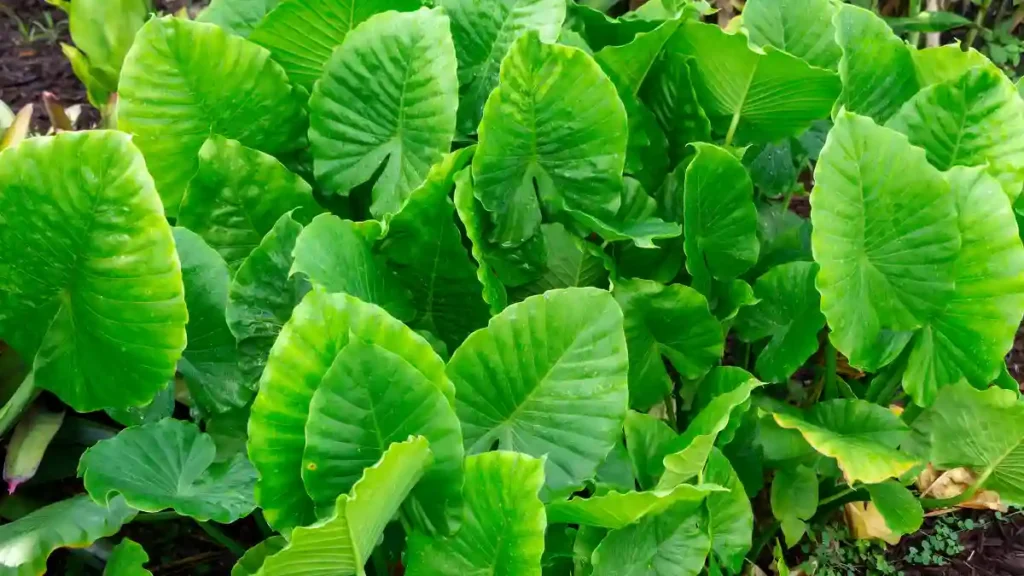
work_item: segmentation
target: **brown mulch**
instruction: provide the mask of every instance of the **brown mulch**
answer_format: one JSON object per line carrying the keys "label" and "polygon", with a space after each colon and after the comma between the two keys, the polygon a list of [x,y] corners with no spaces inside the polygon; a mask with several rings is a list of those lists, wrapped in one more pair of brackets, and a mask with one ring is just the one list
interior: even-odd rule
{"label": "brown mulch", "polygon": [[[1003,520],[997,520],[991,512],[961,511],[956,514],[960,517],[973,519],[978,527],[972,530],[960,532],[959,539],[964,551],[950,561],[947,566],[920,566],[904,564],[900,566],[905,576],[1024,576],[1024,514],[1005,514]],[[905,558],[911,547],[920,547],[923,540],[933,532],[938,518],[927,518],[921,530],[915,535],[904,538],[899,544],[888,549],[887,554],[890,560],[899,563]]]}

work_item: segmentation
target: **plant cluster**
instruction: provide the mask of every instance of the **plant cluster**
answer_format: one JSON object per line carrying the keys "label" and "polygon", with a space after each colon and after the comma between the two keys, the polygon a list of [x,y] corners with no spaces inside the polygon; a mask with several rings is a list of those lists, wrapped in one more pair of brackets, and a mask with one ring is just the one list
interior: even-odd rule
{"label": "plant cluster", "polygon": [[[98,101],[116,91],[116,128],[26,139],[0,152],[0,374],[16,385],[0,416],[2,432],[19,420],[8,455],[10,484],[30,482],[62,419],[32,399],[44,390],[71,410],[124,424],[115,436],[90,443],[76,467],[86,493],[50,504],[0,528],[0,573],[40,573],[51,551],[113,535],[142,512],[174,511],[212,530],[257,512],[278,534],[243,554],[234,575],[405,573],[410,576],[480,574],[736,574],[770,542],[798,545],[810,521],[850,501],[869,501],[893,535],[914,533],[928,508],[954,506],[983,490],[1010,504],[1023,504],[1024,404],[1002,361],[1024,313],[1024,251],[1016,221],[1024,179],[1024,101],[1006,75],[980,53],[955,46],[914,49],[870,11],[825,0],[750,0],[729,31],[703,21],[708,5],[684,0],[653,0],[618,18],[565,0],[340,0],[217,1],[197,18],[151,17],[127,40],[82,49]],[[906,487],[928,463],[937,470],[964,468],[974,482],[961,495],[939,500],[919,497]],[[108,574],[137,573],[147,553],[125,539],[107,565]],[[813,164],[810,220],[786,210]],[[752,499],[764,491],[772,512],[756,535]],[[173,418],[176,404],[188,405],[190,418]]]}

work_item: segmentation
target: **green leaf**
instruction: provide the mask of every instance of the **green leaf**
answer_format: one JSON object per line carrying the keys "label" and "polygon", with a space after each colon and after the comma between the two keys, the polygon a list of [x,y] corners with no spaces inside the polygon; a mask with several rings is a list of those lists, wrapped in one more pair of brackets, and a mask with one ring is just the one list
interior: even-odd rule
{"label": "green leaf", "polygon": [[504,309],[508,302],[508,296],[505,288],[499,279],[491,261],[491,248],[485,237],[484,226],[485,212],[474,195],[471,172],[471,168],[466,168],[457,174],[455,179],[456,185],[454,200],[457,213],[471,246],[471,253],[477,265],[477,278],[480,284],[483,299],[489,306],[492,316]]}
{"label": "green leaf", "polygon": [[924,513],[921,503],[910,491],[895,480],[888,480],[882,483],[866,485],[866,488],[873,502],[883,517],[888,528],[895,534],[913,534],[921,528],[924,518]]}
{"label": "green leaf", "polygon": [[658,489],[667,489],[686,481],[701,473],[717,438],[729,424],[734,413],[745,411],[743,407],[753,391],[760,383],[743,370],[733,367],[718,367],[708,374],[707,379],[726,379],[731,381],[728,386],[722,385],[729,390],[717,395],[709,401],[690,422],[683,434],[665,445],[663,462],[665,470],[657,485]]}
{"label": "green leaf", "polygon": [[128,538],[124,538],[113,550],[107,561],[104,569],[103,576],[152,576],[151,572],[143,567],[145,563],[149,562],[149,556],[141,545]]}
{"label": "green leaf", "polygon": [[711,294],[712,277],[726,282],[739,276],[757,262],[759,247],[756,235],[757,212],[753,199],[753,189],[749,175],[738,159],[725,149],[707,143],[695,143],[696,156],[686,169],[684,188],[683,215],[686,262],[686,267],[693,278],[692,286],[707,297]]}
{"label": "green leaf", "polygon": [[397,512],[401,504],[432,463],[432,454],[427,441],[421,437],[413,437],[403,442],[392,444],[375,465],[367,468],[348,494],[339,495],[332,516],[311,526],[294,528],[287,546],[279,552],[266,558],[258,576],[319,576],[364,574],[363,566],[376,545],[387,524]]}
{"label": "green leaf", "polygon": [[115,409],[108,408],[104,411],[113,419],[124,426],[135,426],[160,420],[172,416],[175,406],[175,383],[172,379],[160,390],[148,404],[140,407],[131,407]]}
{"label": "green leaf", "polygon": [[836,7],[827,0],[751,0],[743,7],[742,22],[754,44],[761,46],[771,46],[801,59],[813,66],[834,70],[838,68],[841,52],[835,38],[836,30],[832,22]]}
{"label": "green leaf", "polygon": [[[818,478],[814,468],[802,465],[778,469],[771,485],[770,502],[773,516],[777,519],[784,522],[788,519],[803,521],[810,520],[817,510],[819,503]],[[793,539],[786,537],[787,544],[792,547],[799,538]]]}
{"label": "green leaf", "polygon": [[[667,44],[666,50],[691,57],[690,64],[693,70],[696,94],[716,134],[725,134],[726,144],[739,143],[771,142],[803,132],[813,121],[827,116],[841,90],[839,78],[830,71],[810,66],[798,58],[768,46],[763,52],[749,48],[746,36],[728,34],[716,25],[697,22],[686,22]],[[781,92],[787,93],[786,99],[778,97]]]}
{"label": "green leaf", "polygon": [[[314,521],[313,502],[306,493],[301,477],[305,431],[311,401],[318,386],[340,352],[353,340],[374,344],[403,358],[433,382],[445,385],[444,366],[426,341],[378,307],[343,293],[329,294],[314,289],[296,308],[271,350],[249,421],[248,454],[261,476],[256,488],[256,498],[271,526],[281,532]],[[445,395],[450,401],[455,394],[449,383]]]}
{"label": "green leaf", "polygon": [[[640,97],[666,135],[670,166],[677,166],[682,160],[688,143],[711,140],[711,125],[705,112],[698,100],[693,81],[695,74],[690,64],[694,57],[670,48],[662,52],[649,71],[640,91]],[[667,45],[673,46],[671,39]]]}
{"label": "green leaf", "polygon": [[243,145],[280,158],[292,157],[306,147],[306,117],[297,92],[290,86],[282,69],[272,61],[267,51],[215,26],[167,16],[152,19],[143,26],[125,60],[120,79],[117,124],[119,129],[133,135],[133,140],[145,157],[168,216],[175,216],[187,185],[199,166],[199,152],[207,138],[214,134],[237,140]]}
{"label": "green leaf", "polygon": [[451,30],[458,58],[458,73],[460,88],[460,98],[458,114],[458,130],[462,135],[476,132],[487,97],[499,83],[499,66],[515,40],[530,31],[536,32],[543,43],[555,43],[566,15],[566,0],[441,0],[439,4],[451,18]]}
{"label": "green leaf", "polygon": [[999,493],[1001,503],[1018,506],[1024,503],[1024,484],[1020,480],[1024,472],[1024,404],[1019,403],[1014,392],[994,387],[981,391],[961,383],[943,388],[932,406],[925,414],[928,418],[931,447],[930,462],[938,469],[969,468],[976,479],[974,485],[979,490],[991,490]]}
{"label": "green leaf", "polygon": [[940,170],[945,171],[955,166],[987,166],[987,171],[1001,182],[1010,199],[1018,197],[1024,184],[1024,104],[1012,82],[993,64],[968,71],[958,78],[924,88],[887,122],[886,126],[907,135],[912,144],[925,149],[929,161]]}
{"label": "green leaf", "polygon": [[962,245],[955,262],[955,290],[942,310],[931,318],[912,340],[908,364],[903,376],[903,386],[917,404],[927,407],[935,397],[940,387],[954,383],[964,377],[976,387],[985,387],[997,377],[1004,364],[1004,355],[1011,349],[1024,309],[1024,248],[1016,234],[1013,209],[997,182],[980,168],[957,167],[945,173],[955,198]]}
{"label": "green leaf", "polygon": [[544,484],[544,461],[516,452],[497,451],[466,457],[463,516],[462,527],[454,536],[433,539],[417,529],[409,535],[405,563],[407,576],[431,576],[441,574],[482,574],[539,575],[543,550],[546,522],[544,508],[537,495]]}
{"label": "green leaf", "polygon": [[35,385],[50,390],[77,411],[132,407],[149,402],[173,375],[175,364],[185,346],[186,311],[179,265],[170,231],[142,156],[124,133],[95,131],[30,139],[0,154],[0,254],[0,337],[34,367]]}
{"label": "green leaf", "polygon": [[79,463],[78,473],[93,500],[108,504],[120,493],[132,508],[148,512],[172,509],[179,514],[201,521],[211,520],[226,524],[248,515],[255,507],[252,494],[257,474],[243,453],[226,462],[214,464],[215,449],[213,438],[200,432],[197,426],[191,423],[172,419],[166,419],[155,423],[124,429],[113,438],[101,441],[86,451]]}
{"label": "green leaf", "polygon": [[774,266],[797,261],[809,262],[813,260],[811,249],[811,228],[810,221],[801,217],[778,204],[762,204],[758,210],[758,224],[757,235],[760,246],[758,263],[748,271],[745,277],[753,279],[761,276]]}
{"label": "green leaf", "polygon": [[609,273],[599,246],[582,239],[568,231],[562,224],[541,224],[544,246],[546,250],[545,269],[539,278],[513,290],[515,299],[520,300],[528,296],[542,293],[552,289],[574,287],[595,287],[604,288],[608,286]]}
{"label": "green leaf", "polygon": [[620,98],[627,112],[628,134],[626,158],[623,172],[640,182],[645,189],[655,190],[662,184],[670,169],[670,158],[668,146],[668,140],[657,119],[644,103],[634,93],[624,93],[620,91]]}
{"label": "green leaf", "polygon": [[548,503],[547,510],[548,523],[566,523],[593,526],[611,529],[619,529],[634,523],[649,515],[657,515],[679,502],[700,502],[723,488],[706,484],[697,486],[681,484],[672,489],[640,492],[612,492],[588,498],[576,498]]}
{"label": "green leaf", "polygon": [[253,30],[281,0],[211,0],[208,6],[197,15],[196,21],[215,24],[230,33],[243,37],[249,37]]}
{"label": "green leaf", "polygon": [[547,454],[545,494],[558,496],[573,491],[591,477],[619,438],[626,412],[628,363],[626,343],[622,328],[622,313],[609,293],[589,287],[553,290],[511,306],[490,320],[488,327],[472,334],[451,358],[446,371],[457,387],[456,404],[468,454],[490,450],[495,443],[499,449],[514,450],[539,457]]}
{"label": "green leaf", "polygon": [[640,183],[635,178],[624,178],[624,187],[620,199],[620,206],[612,220],[603,220],[569,208],[568,213],[579,221],[585,228],[594,232],[607,242],[630,240],[638,247],[648,249],[655,249],[654,240],[678,237],[683,230],[678,223],[664,221],[655,215],[658,210],[657,203],[643,189]]}
{"label": "green leaf", "polygon": [[797,181],[798,175],[795,164],[796,160],[791,139],[785,139],[777,143],[772,143],[765,145],[758,150],[754,148],[756,155],[746,154],[743,160],[749,171],[753,183],[758,191],[764,196],[784,196],[794,191],[798,185]]}
{"label": "green leaf", "polygon": [[648,73],[662,52],[665,45],[680,26],[681,20],[674,19],[663,22],[652,31],[639,33],[628,43],[617,46],[607,46],[594,54],[594,58],[615,84],[621,93],[637,95]]}
{"label": "green leaf", "polygon": [[918,91],[919,87],[911,49],[897,37],[882,19],[870,11],[853,5],[844,4],[840,7],[833,20],[836,30],[836,40],[842,50],[839,71],[843,87],[843,92],[839,102],[849,111],[870,117],[880,123],[884,122]]}
{"label": "green leaf", "polygon": [[266,558],[281,551],[287,545],[288,541],[283,536],[272,536],[246,551],[244,555],[236,562],[232,569],[230,576],[253,576],[258,573]]}
{"label": "green leaf", "polygon": [[349,32],[375,14],[389,10],[403,12],[414,11],[422,5],[418,0],[285,0],[259,21],[248,38],[269,50],[274,60],[280,64],[292,82],[308,91],[312,91],[315,81],[321,77],[325,64],[330,59],[333,49],[341,45]]}
{"label": "green leaf", "polygon": [[[695,412],[703,411],[707,407],[716,403],[716,398],[725,394],[731,393],[749,383],[755,387],[760,384],[750,373],[741,368],[733,366],[717,366],[697,383],[695,395],[692,399],[691,410]],[[735,433],[742,423],[742,415],[749,409],[749,401],[743,401],[733,409],[727,425],[720,433],[716,443],[722,445],[729,444],[733,439]]]}
{"label": "green leaf", "polygon": [[958,14],[948,11],[922,11],[913,17],[895,18],[886,18],[885,21],[896,34],[907,32],[941,32],[967,26],[974,26],[972,21]]}
{"label": "green leaf", "polygon": [[495,223],[490,240],[502,246],[518,246],[537,233],[541,224],[542,204],[545,212],[559,214],[570,209],[598,221],[613,221],[619,206],[628,133],[627,118],[614,86],[591,57],[578,49],[542,43],[537,32],[528,32],[514,42],[501,67],[499,84],[487,100],[479,132],[479,142],[472,169],[476,195]]}
{"label": "green leaf", "polygon": [[894,359],[909,338],[909,331],[920,327],[926,318],[941,310],[954,292],[955,259],[960,247],[960,235],[957,229],[955,200],[941,174],[927,162],[923,150],[911,146],[903,135],[876,125],[871,119],[841,111],[822,152],[814,174],[816,184],[811,194],[814,256],[820,267],[816,284],[821,296],[822,310],[831,329],[830,339],[853,365],[872,371]]}
{"label": "green leaf", "polygon": [[912,51],[913,60],[916,68],[919,85],[925,87],[944,82],[954,81],[973,68],[982,67],[988,67],[992,65],[988,58],[978,51],[972,48],[965,52],[960,44],[951,44],[946,46],[932,47]]}
{"label": "green leaf", "polygon": [[383,258],[373,250],[373,243],[381,236],[381,226],[375,221],[356,223],[328,214],[317,216],[299,235],[293,252],[294,260],[291,270],[292,275],[300,273],[308,277],[312,284],[321,286],[329,292],[342,292],[350,294],[366,302],[379,305],[397,318],[405,320],[413,317],[413,310],[409,295],[394,273],[388,269]]}
{"label": "green leaf", "polygon": [[740,309],[735,326],[740,339],[747,342],[755,342],[769,337],[768,343],[757,356],[756,371],[761,380],[771,382],[785,382],[819,347],[818,334],[825,325],[825,318],[820,311],[820,297],[814,286],[818,265],[812,262],[791,262],[771,269],[757,280],[754,286],[754,293],[757,303]]}
{"label": "green leaf", "polygon": [[670,442],[678,436],[665,421],[658,419],[647,414],[629,411],[626,416],[624,427],[627,449],[639,486],[643,489],[653,488],[664,471],[663,457],[667,452],[666,448]]}
{"label": "green leaf", "polygon": [[310,100],[310,139],[317,182],[329,192],[346,197],[354,187],[373,180],[371,213],[376,217],[397,212],[411,192],[423,183],[431,166],[438,162],[449,149],[454,135],[458,94],[455,50],[448,32],[448,18],[443,11],[424,8],[413,13],[386,12],[372,17],[349,33],[327,63],[322,77],[314,87]]}
{"label": "green leaf", "polygon": [[711,549],[724,565],[735,574],[741,571],[744,559],[751,547],[754,519],[750,501],[740,480],[729,461],[718,449],[713,449],[704,472],[704,481],[725,487],[728,491],[709,493],[705,501],[705,513],[707,517],[708,532],[711,539]]}
{"label": "green leaf", "polygon": [[405,504],[406,517],[437,530],[446,531],[450,515],[455,522],[461,503],[463,444],[458,418],[445,395],[452,385],[436,372],[431,375],[443,378],[439,381],[431,380],[418,366],[440,366],[441,360],[431,351],[421,350],[422,357],[401,356],[374,343],[354,340],[339,351],[330,367],[323,376],[312,398],[306,423],[302,473],[303,483],[320,517],[329,515],[337,495],[347,492],[359,478],[363,469],[379,459],[390,444],[414,435],[424,436],[430,443],[434,462]]}
{"label": "green leaf", "polygon": [[711,545],[706,526],[702,517],[703,502],[682,501],[658,515],[646,516],[637,523],[608,533],[593,553],[594,576],[628,576],[641,575],[664,576],[697,576],[703,567]]}
{"label": "green leaf", "polygon": [[596,493],[604,494],[610,491],[629,492],[636,488],[631,462],[625,446],[622,442],[617,442],[607,456],[599,466],[592,481]]}
{"label": "green leaf", "polygon": [[117,81],[125,56],[131,47],[136,34],[149,16],[149,3],[144,0],[81,0],[77,3],[71,3],[68,15],[68,25],[71,36],[77,48],[87,55],[90,67],[100,69],[102,76],[109,76],[109,80],[103,82],[105,88],[112,92],[117,91]]}
{"label": "green leaf", "polygon": [[302,275],[290,276],[293,249],[303,227],[288,214],[283,215],[239,267],[229,286],[226,317],[229,328],[236,339],[239,353],[239,365],[251,390],[256,390],[271,347],[296,306],[309,289],[309,282]]}
{"label": "green leaf", "polygon": [[47,566],[46,559],[57,548],[87,546],[100,538],[114,535],[138,513],[120,497],[112,499],[109,506],[101,506],[95,503],[85,494],[48,505],[14,521],[0,526],[0,558],[4,558],[0,574],[15,576],[45,574]]}
{"label": "green leaf", "polygon": [[177,369],[185,379],[190,395],[196,406],[205,414],[218,413],[245,406],[252,398],[253,392],[248,385],[240,365],[235,337],[229,329],[226,319],[230,275],[224,260],[196,234],[184,228],[176,227],[173,232],[179,256],[189,318],[186,327],[188,342]]}
{"label": "green leaf", "polygon": [[900,476],[918,463],[908,454],[897,450],[898,446],[909,438],[909,430],[900,418],[884,407],[860,400],[839,399],[819,403],[803,413],[774,413],[776,424],[784,428],[798,430],[807,442],[820,453],[836,459],[849,485],[859,481],[869,484]]}
{"label": "green leaf", "polygon": [[476,267],[462,244],[462,237],[455,223],[455,208],[449,196],[454,186],[455,173],[468,163],[473,149],[466,148],[448,156],[430,171],[425,184],[412,193],[399,213],[391,219],[387,233],[379,248],[388,268],[396,273],[398,280],[409,292],[417,315],[411,326],[427,330],[441,338],[451,351],[456,349],[471,332],[485,325],[490,316],[488,306],[481,296]]}
{"label": "green leaf", "polygon": [[188,185],[178,213],[177,225],[187,228],[198,234],[223,257],[232,272],[236,271],[241,263],[271,230],[283,214],[294,210],[293,218],[301,222],[307,222],[321,210],[313,199],[311,187],[272,157],[242,145],[238,142],[213,135],[203,145],[199,152],[198,170]]}
{"label": "green leaf", "polygon": [[690,380],[698,379],[719,362],[724,350],[724,334],[718,321],[709,311],[706,299],[694,289],[678,284],[666,286],[647,280],[622,280],[616,282],[613,294],[622,310],[630,363],[629,383],[631,408],[645,410],[662,401],[672,390],[673,384],[665,366],[663,355],[682,378]]}

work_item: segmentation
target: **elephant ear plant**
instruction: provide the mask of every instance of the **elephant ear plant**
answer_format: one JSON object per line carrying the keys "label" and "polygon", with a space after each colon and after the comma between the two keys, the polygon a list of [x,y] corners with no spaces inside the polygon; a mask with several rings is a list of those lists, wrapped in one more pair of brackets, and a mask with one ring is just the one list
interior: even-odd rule
{"label": "elephant ear plant", "polygon": [[[74,23],[102,21],[107,6],[73,0],[71,30],[86,58],[91,96],[117,91],[116,130],[69,132],[22,141],[0,153],[0,382],[7,401],[0,415],[5,434],[21,421],[6,454],[23,488],[44,502],[0,528],[0,574],[41,574],[52,551],[112,537],[107,574],[140,574],[159,551],[118,535],[130,521],[190,517],[239,558],[232,575],[625,575],[739,574],[771,548],[797,545],[810,527],[850,503],[869,503],[894,535],[916,532],[926,510],[960,504],[985,490],[1009,505],[1024,505],[1024,406],[1003,361],[1024,312],[1024,252],[1016,221],[1024,179],[1024,103],[1012,81],[982,55],[956,46],[914,49],[869,11],[824,0],[751,0],[727,31],[704,21],[703,3],[663,0],[614,18],[571,0],[440,0],[431,7],[379,0],[217,0],[196,20],[168,16],[100,29]],[[914,492],[913,481],[925,467],[965,470],[972,484],[952,499]],[[231,540],[231,524],[253,514],[265,529],[264,542]],[[69,437],[75,439],[77,472],[52,470]],[[810,219],[791,210],[809,189]]]}

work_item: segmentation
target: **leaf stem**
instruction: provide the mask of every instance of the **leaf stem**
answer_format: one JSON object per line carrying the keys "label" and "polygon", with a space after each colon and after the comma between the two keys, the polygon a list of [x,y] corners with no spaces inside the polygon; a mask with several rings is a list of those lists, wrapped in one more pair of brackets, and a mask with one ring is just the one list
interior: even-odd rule
{"label": "leaf stem", "polygon": [[374,567],[374,571],[377,576],[389,576],[387,561],[381,546],[376,546],[371,554],[372,563]]}
{"label": "leaf stem", "polygon": [[7,402],[0,410],[0,437],[12,428],[23,412],[39,393],[34,384],[34,372],[30,372],[24,379]]}
{"label": "leaf stem", "polygon": [[830,339],[826,338],[824,353],[825,357],[825,398],[828,400],[834,399],[838,397],[837,372],[837,352]]}
{"label": "leaf stem", "polygon": [[735,135],[738,125],[740,118],[740,113],[736,112],[733,116],[724,141],[724,146],[730,146]]}
{"label": "leaf stem", "polygon": [[819,501],[818,506],[819,508],[835,501],[846,497],[856,492],[859,489],[851,487],[847,487],[847,488],[833,495]]}
{"label": "leaf stem", "polygon": [[[908,13],[908,17],[913,18],[917,16],[921,13],[921,0],[909,0]],[[916,31],[909,32],[908,39],[909,43],[915,48],[919,47],[920,37],[920,32]]]}
{"label": "leaf stem", "polygon": [[149,513],[140,513],[131,521],[138,523],[153,523],[174,520],[181,518],[181,516],[174,512],[168,511],[163,512]]}
{"label": "leaf stem", "polygon": [[965,39],[961,44],[962,51],[967,52],[972,46],[980,30],[983,26],[985,18],[991,4],[991,0],[982,0],[982,2],[975,17],[974,24],[970,29]]}
{"label": "leaf stem", "polygon": [[196,523],[210,538],[230,551],[235,557],[242,557],[245,553],[245,548],[224,533],[221,529],[210,523],[196,520]]}

